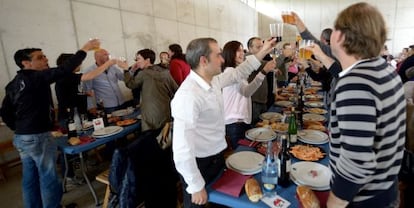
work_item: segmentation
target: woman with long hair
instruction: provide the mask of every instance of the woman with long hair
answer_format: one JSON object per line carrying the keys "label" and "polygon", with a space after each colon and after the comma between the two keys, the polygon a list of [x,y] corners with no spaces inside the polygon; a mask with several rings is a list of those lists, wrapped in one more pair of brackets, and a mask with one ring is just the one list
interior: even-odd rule
{"label": "woman with long hair", "polygon": [[183,54],[181,46],[177,44],[171,44],[168,51],[169,55],[171,58],[170,64],[169,66],[170,72],[173,78],[176,82],[179,87],[181,84],[190,72],[191,68],[187,62],[186,63],[185,55]]}
{"label": "woman with long hair", "polygon": [[[238,140],[245,137],[245,131],[251,128],[252,112],[251,96],[258,88],[265,78],[267,73],[276,67],[276,63],[272,60],[265,64],[263,68],[249,84],[246,79],[242,82],[223,88],[223,94],[225,118],[226,130],[226,138],[230,140],[231,147],[234,149],[238,146]],[[223,73],[229,73],[233,70],[237,70],[236,67],[244,61],[245,55],[242,44],[237,41],[230,41],[225,44],[222,53],[224,59],[224,63],[222,67]]]}

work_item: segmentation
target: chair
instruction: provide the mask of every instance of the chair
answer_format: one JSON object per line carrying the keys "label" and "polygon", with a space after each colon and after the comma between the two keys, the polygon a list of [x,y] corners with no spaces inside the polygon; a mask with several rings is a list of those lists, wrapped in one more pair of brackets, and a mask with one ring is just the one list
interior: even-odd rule
{"label": "chair", "polygon": [[19,157],[6,161],[5,155],[6,153],[10,153],[17,150],[13,147],[13,143],[10,139],[10,141],[0,142],[0,161],[4,163],[0,164],[0,181],[6,181],[5,173],[4,173],[7,167],[13,166],[20,163],[20,159]]}
{"label": "chair", "polygon": [[109,199],[111,190],[110,189],[110,184],[108,179],[109,177],[109,169],[108,169],[104,171],[97,176],[96,177],[95,179],[99,182],[106,184],[106,189],[102,208],[107,208],[108,206]]}

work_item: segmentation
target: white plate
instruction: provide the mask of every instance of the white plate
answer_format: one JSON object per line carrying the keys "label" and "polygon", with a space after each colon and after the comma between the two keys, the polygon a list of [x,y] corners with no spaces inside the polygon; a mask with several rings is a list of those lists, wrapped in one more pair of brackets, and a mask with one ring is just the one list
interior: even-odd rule
{"label": "white plate", "polygon": [[293,105],[293,103],[289,101],[276,101],[275,104],[276,105],[284,107],[288,107]]}
{"label": "white plate", "polygon": [[319,94],[308,94],[304,96],[306,97],[304,98],[309,99],[323,99],[323,96]]}
{"label": "white plate", "polygon": [[317,191],[325,191],[330,189],[330,186],[322,187],[314,187],[304,184],[300,182],[296,179],[294,178],[292,174],[290,174],[290,177],[293,182],[297,185],[303,185],[307,186],[311,189]]}
{"label": "white plate", "polygon": [[303,120],[306,121],[316,121],[320,122],[321,121],[325,121],[326,118],[323,116],[318,114],[308,113],[307,114],[303,114]]}
{"label": "white plate", "polygon": [[318,163],[314,162],[300,161],[302,162],[297,162],[293,164],[292,163],[290,175],[291,174],[293,180],[302,185],[306,185],[315,188],[324,188],[329,187],[330,180],[332,176],[332,174],[329,168],[328,167]]}
{"label": "white plate", "polygon": [[112,116],[116,116],[119,117],[128,115],[134,112],[134,109],[133,108],[129,108],[127,109],[123,109],[115,111],[111,113]]}
{"label": "white plate", "polygon": [[328,135],[325,133],[320,131],[314,130],[302,130],[298,132],[299,140],[305,143],[312,144],[323,144],[327,142],[328,142]]}
{"label": "white plate", "polygon": [[245,133],[246,137],[247,138],[251,140],[260,142],[264,142],[275,139],[276,137],[276,133],[271,129],[263,127],[257,127],[259,128],[254,128],[250,129]]}
{"label": "white plate", "polygon": [[309,112],[310,113],[323,115],[327,113],[327,110],[320,108],[309,108],[305,110],[307,111],[305,112]]}
{"label": "white plate", "polygon": [[271,120],[280,121],[282,119],[283,115],[279,113],[275,112],[267,112],[260,114],[259,118],[260,117],[263,120]]}
{"label": "white plate", "polygon": [[110,136],[118,133],[122,131],[123,129],[123,127],[117,126],[108,126],[101,129],[97,130],[93,132],[92,136],[97,138]]}
{"label": "white plate", "polygon": [[310,102],[305,102],[304,104],[309,107],[323,107],[324,105],[324,103],[323,102],[315,101],[308,101]]}
{"label": "white plate", "polygon": [[242,151],[234,153],[227,158],[226,163],[232,169],[242,173],[255,173],[259,171],[260,172],[262,168],[262,164],[264,160],[264,156],[256,152],[248,151]]}

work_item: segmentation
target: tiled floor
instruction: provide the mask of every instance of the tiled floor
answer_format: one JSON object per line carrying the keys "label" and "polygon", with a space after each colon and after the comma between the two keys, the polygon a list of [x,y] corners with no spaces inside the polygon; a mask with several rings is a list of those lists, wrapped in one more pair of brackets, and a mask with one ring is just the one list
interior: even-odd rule
{"label": "tiled floor", "polygon": [[[23,207],[22,201],[21,186],[21,180],[22,174],[21,169],[21,165],[17,165],[17,166],[7,169],[6,174],[6,181],[0,181],[0,207],[17,208]],[[62,202],[63,206],[72,202],[76,203],[79,208],[85,208],[102,207],[100,206],[96,206],[92,195],[87,185],[84,184],[77,187],[69,189],[63,196]],[[92,185],[95,189],[98,199],[102,203],[104,196],[105,189],[105,185],[98,182],[90,177],[92,182]],[[104,170],[103,165],[99,165],[94,168],[90,168],[91,176],[94,174]],[[6,207],[4,203],[8,203]]]}

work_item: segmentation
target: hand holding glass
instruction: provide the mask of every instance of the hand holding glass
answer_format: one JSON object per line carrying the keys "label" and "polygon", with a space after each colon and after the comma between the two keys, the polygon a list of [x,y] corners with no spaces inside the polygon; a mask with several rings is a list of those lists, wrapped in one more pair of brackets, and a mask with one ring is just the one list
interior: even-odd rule
{"label": "hand holding glass", "polygon": [[299,44],[299,57],[303,59],[311,59],[312,51],[306,48],[312,46],[313,46],[314,42],[314,40],[301,40]]}

